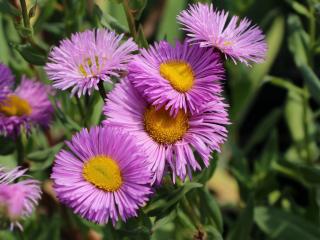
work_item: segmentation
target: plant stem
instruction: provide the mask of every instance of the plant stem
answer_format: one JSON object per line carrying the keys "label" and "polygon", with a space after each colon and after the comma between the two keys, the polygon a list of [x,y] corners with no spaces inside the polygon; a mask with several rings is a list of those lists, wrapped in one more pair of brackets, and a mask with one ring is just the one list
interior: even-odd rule
{"label": "plant stem", "polygon": [[27,6],[25,0],[20,0],[20,5],[23,19],[24,25],[26,28],[30,28],[30,22],[28,13]]}
{"label": "plant stem", "polygon": [[106,94],[105,87],[104,89],[103,81],[99,81],[98,86],[100,95],[102,98],[105,103]]}
{"label": "plant stem", "polygon": [[134,16],[132,14],[130,9],[128,0],[124,0],[123,3],[123,5],[125,12],[127,20],[131,35],[132,35],[133,39],[137,40],[136,39],[137,35],[137,31],[136,29]]}
{"label": "plant stem", "polygon": [[19,135],[16,140],[17,155],[17,159],[18,165],[22,165],[22,164],[24,160],[24,148],[21,135]]}

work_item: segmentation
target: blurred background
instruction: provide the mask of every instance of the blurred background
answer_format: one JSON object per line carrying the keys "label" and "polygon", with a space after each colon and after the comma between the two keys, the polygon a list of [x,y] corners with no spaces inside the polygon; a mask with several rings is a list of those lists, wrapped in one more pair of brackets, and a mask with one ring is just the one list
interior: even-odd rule
{"label": "blurred background", "polygon": [[[214,159],[208,169],[194,176],[194,182],[202,186],[187,184],[173,187],[169,182],[162,187],[157,195],[141,213],[139,218],[119,225],[115,229],[110,225],[98,226],[83,220],[58,203],[54,195],[49,177],[54,156],[63,146],[63,140],[68,139],[83,126],[91,126],[100,123],[102,102],[98,94],[81,100],[90,109],[85,109],[86,121],[82,118],[75,99],[70,99],[67,93],[57,92],[52,102],[61,104],[61,108],[56,108],[55,120],[50,129],[43,132],[34,130],[29,138],[24,139],[27,159],[25,165],[30,168],[32,175],[43,181],[44,195],[36,213],[31,219],[24,222],[25,230],[19,237],[16,233],[5,230],[0,230],[0,239],[62,239],[167,239],[223,239],[234,240],[265,239],[320,240],[320,195],[319,134],[320,100],[319,59],[320,49],[319,28],[320,0],[214,0],[214,5],[235,15],[248,18],[261,27],[266,35],[268,46],[267,58],[264,63],[250,67],[226,61],[225,97],[229,107],[231,122],[228,141],[224,146],[221,154],[214,154]],[[19,81],[21,75],[27,75],[49,83],[43,68],[50,48],[71,33],[91,28],[104,27],[129,35],[130,27],[127,22],[128,12],[134,17],[140,46],[145,46],[159,40],[165,39],[172,43],[185,37],[176,20],[177,13],[196,1],[172,0],[124,0],[129,8],[124,7],[122,0],[49,0],[27,1],[32,28],[25,27],[21,22],[19,1],[0,0],[0,61],[10,66]],[[0,164],[15,167],[15,149],[13,140],[0,138]],[[194,204],[189,208],[184,205],[185,197]]]}

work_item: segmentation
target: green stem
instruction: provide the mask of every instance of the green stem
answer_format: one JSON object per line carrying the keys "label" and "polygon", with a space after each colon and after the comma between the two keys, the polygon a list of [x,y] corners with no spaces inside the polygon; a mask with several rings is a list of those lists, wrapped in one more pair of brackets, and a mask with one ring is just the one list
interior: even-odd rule
{"label": "green stem", "polygon": [[134,16],[132,14],[130,9],[128,0],[124,0],[123,3],[123,5],[125,12],[128,24],[130,31],[131,35],[136,41],[137,33],[135,22]]}
{"label": "green stem", "polygon": [[20,3],[22,15],[23,19],[24,25],[26,28],[30,28],[30,22],[28,13],[27,6],[25,0],[20,0]]}
{"label": "green stem", "polygon": [[105,87],[104,89],[103,81],[99,81],[98,86],[99,91],[100,95],[102,98],[105,103],[106,94]]}
{"label": "green stem", "polygon": [[21,135],[19,135],[16,140],[17,155],[17,159],[18,165],[22,165],[22,164],[24,161],[24,148]]}

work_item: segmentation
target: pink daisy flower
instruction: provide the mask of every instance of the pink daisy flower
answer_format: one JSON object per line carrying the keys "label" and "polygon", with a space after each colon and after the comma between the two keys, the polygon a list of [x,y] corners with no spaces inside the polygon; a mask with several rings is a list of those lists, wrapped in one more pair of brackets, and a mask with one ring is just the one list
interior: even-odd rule
{"label": "pink daisy flower", "polygon": [[226,57],[230,57],[235,63],[239,61],[244,63],[249,66],[251,61],[259,63],[263,61],[265,57],[267,49],[267,46],[264,35],[260,28],[252,24],[251,21],[246,18],[240,20],[238,16],[233,16],[229,21],[228,19],[229,13],[224,11],[219,11],[214,8],[212,4],[204,4],[198,3],[190,6],[188,10],[185,10],[180,13],[177,18],[179,22],[183,25],[183,29],[187,31],[190,38],[189,42],[199,43],[201,47],[214,47],[220,50]]}
{"label": "pink daisy flower", "polygon": [[191,172],[197,170],[201,170],[201,165],[195,157],[193,151],[196,151],[200,156],[205,166],[209,166],[212,151],[220,151],[220,145],[226,140],[227,132],[225,125],[229,123],[226,109],[226,105],[222,102],[222,99],[216,98],[202,106],[199,110],[199,112],[192,115],[180,110],[175,117],[171,116],[169,112],[163,108],[158,110],[146,102],[144,98],[135,89],[129,81],[126,79],[119,83],[115,88],[107,97],[107,101],[104,107],[104,113],[107,117],[103,124],[110,126],[121,127],[135,136],[136,142],[145,148],[146,153],[149,158],[149,168],[155,173],[153,181],[161,182],[166,166],[171,169],[174,182],[177,175],[184,181],[187,173],[191,179]]}
{"label": "pink daisy flower", "polygon": [[[25,175],[27,170],[25,169],[22,170],[18,167],[9,171],[0,165],[0,214],[4,214],[4,217],[11,222],[10,225],[12,231],[15,225],[22,231],[22,226],[19,221],[31,215],[39,201],[41,195],[40,182],[36,180],[32,179]],[[28,177],[26,180],[16,181],[21,177]]]}
{"label": "pink daisy flower", "polygon": [[23,77],[20,84],[14,91],[10,91],[6,96],[6,97],[0,104],[0,133],[6,135],[13,137],[17,136],[19,134],[22,127],[26,128],[27,130],[33,125],[39,125],[42,127],[47,127],[52,119],[53,109],[48,97],[49,92],[49,88],[41,83],[33,81]]}
{"label": "pink daisy flower", "polygon": [[134,87],[140,91],[150,103],[158,109],[165,107],[165,109],[170,109],[170,115],[176,115],[181,109],[185,112],[189,112],[192,114],[198,111],[202,104],[209,101],[221,92],[220,80],[224,78],[224,71],[219,54],[212,49],[205,48],[201,48],[197,45],[190,45],[186,42],[182,43],[177,42],[175,48],[165,41],[161,41],[148,49],[141,50],[141,55],[135,57],[133,61],[129,64],[129,80],[133,83]]}
{"label": "pink daisy flower", "polygon": [[131,38],[122,43],[123,35],[118,35],[114,32],[104,29],[98,29],[96,30],[88,30],[84,32],[72,34],[71,39],[62,40],[59,47],[54,47],[49,56],[49,61],[45,68],[49,77],[53,82],[53,86],[59,89],[65,90],[72,87],[72,95],[77,93],[78,96],[88,93],[89,95],[94,89],[98,90],[98,83],[101,81],[106,81],[111,82],[110,77],[115,76],[119,77],[119,71],[127,71],[127,64],[132,58],[132,52],[137,50],[137,46]]}
{"label": "pink daisy flower", "polygon": [[54,189],[59,200],[73,209],[76,213],[89,220],[101,224],[107,223],[110,219],[115,224],[119,217],[125,221],[128,217],[137,216],[138,208],[145,204],[151,193],[151,173],[146,165],[146,157],[144,153],[138,145],[133,137],[119,129],[107,127],[103,128],[99,127],[95,127],[89,130],[84,129],[73,137],[71,141],[66,143],[70,150],[62,150],[56,157],[51,177],[54,182]]}

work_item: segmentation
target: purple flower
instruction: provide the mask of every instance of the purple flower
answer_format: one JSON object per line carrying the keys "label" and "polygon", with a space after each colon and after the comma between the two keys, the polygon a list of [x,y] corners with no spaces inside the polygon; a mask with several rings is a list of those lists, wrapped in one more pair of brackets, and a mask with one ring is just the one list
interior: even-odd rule
{"label": "purple flower", "polygon": [[125,79],[119,84],[115,88],[109,95],[104,109],[104,114],[108,117],[103,124],[117,127],[121,127],[135,136],[136,142],[145,148],[146,153],[149,158],[149,167],[155,174],[153,180],[160,183],[164,173],[165,167],[168,166],[172,171],[174,182],[177,175],[184,181],[188,172],[190,179],[192,170],[200,170],[201,166],[194,156],[193,149],[199,154],[203,161],[205,166],[209,165],[212,151],[220,151],[220,145],[226,140],[227,132],[225,125],[229,123],[225,104],[217,97],[211,101],[203,105],[199,112],[192,115],[181,110],[177,113],[176,117],[170,116],[169,112],[163,108],[156,110],[154,106],[149,105],[139,93],[132,85],[129,80]]}
{"label": "purple flower", "polygon": [[148,199],[151,192],[151,173],[147,167],[146,162],[146,157],[137,144],[133,137],[120,129],[107,127],[103,128],[99,127],[95,127],[89,130],[84,129],[73,137],[71,141],[66,143],[70,151],[62,150],[56,157],[51,177],[54,182],[54,189],[59,200],[73,209],[76,213],[89,220],[101,224],[107,223],[110,220],[115,224],[119,217],[124,220],[133,216],[137,216],[137,212],[138,208],[144,205]]}
{"label": "purple flower", "polygon": [[237,60],[246,64],[246,65],[250,65],[250,61],[259,63],[263,61],[265,57],[267,49],[267,45],[265,41],[265,36],[259,27],[252,25],[251,21],[246,18],[240,20],[238,16],[234,16],[228,21],[229,12],[215,10],[212,4],[204,4],[198,3],[190,6],[188,10],[183,10],[177,18],[179,22],[183,25],[183,29],[187,31],[190,38],[189,41],[192,42],[199,43],[201,47],[207,47],[212,46],[218,49],[228,57],[228,56],[236,63]]}
{"label": "purple flower", "polygon": [[127,64],[132,58],[132,52],[137,50],[137,47],[131,38],[122,43],[123,35],[119,35],[106,29],[99,29],[97,30],[88,30],[84,32],[72,34],[71,39],[62,40],[59,47],[54,47],[49,56],[49,61],[45,68],[49,77],[53,82],[53,86],[59,89],[65,90],[72,87],[72,95],[77,93],[78,97],[87,93],[91,94],[94,89],[98,89],[98,83],[101,81],[106,81],[111,82],[110,77],[115,76],[119,77],[119,71],[127,71]]}
{"label": "purple flower", "polygon": [[17,136],[20,132],[23,127],[28,130],[32,125],[39,125],[43,127],[47,127],[52,119],[53,109],[48,97],[49,92],[49,88],[41,83],[22,77],[21,83],[15,90],[10,92],[6,97],[0,104],[0,133],[6,135],[13,137]]}
{"label": "purple flower", "polygon": [[198,111],[204,102],[209,101],[221,92],[220,80],[224,78],[224,70],[218,54],[213,49],[201,48],[197,45],[190,45],[186,42],[182,43],[177,42],[175,47],[164,41],[162,41],[147,50],[143,49],[140,56],[136,56],[133,61],[129,64],[129,80],[133,83],[134,87],[140,91],[150,103],[158,109],[165,107],[165,109],[170,109],[170,114],[175,116],[181,108],[185,112],[189,111],[192,114]]}
{"label": "purple flower", "polygon": [[[37,205],[41,195],[40,182],[36,180],[34,180],[23,174],[28,170],[26,169],[22,170],[18,167],[9,171],[0,165],[0,214],[4,214],[4,215],[11,223],[10,229],[13,229],[15,225],[22,231],[22,226],[19,222],[20,220],[30,216],[34,210],[35,206]],[[28,177],[26,180],[16,181],[21,177]]]}
{"label": "purple flower", "polygon": [[0,63],[0,102],[4,100],[9,92],[14,82],[14,77],[12,74],[11,70],[5,65]]}

